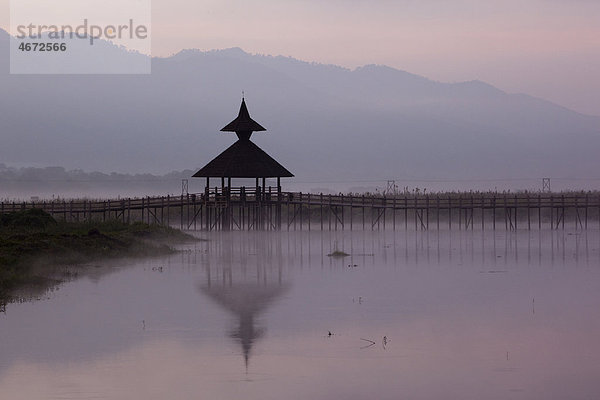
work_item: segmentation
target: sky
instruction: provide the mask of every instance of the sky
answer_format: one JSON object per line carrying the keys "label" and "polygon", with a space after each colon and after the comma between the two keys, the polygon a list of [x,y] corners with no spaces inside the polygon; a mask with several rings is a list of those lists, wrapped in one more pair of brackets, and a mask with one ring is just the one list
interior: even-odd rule
{"label": "sky", "polygon": [[[479,79],[511,93],[520,92],[546,99],[582,113],[600,116],[600,1],[593,0],[289,0],[152,0],[152,52],[154,56],[168,56],[188,47],[204,50],[239,47],[250,53],[291,56],[299,59],[353,68],[368,64],[382,64],[424,76],[437,81],[454,82]],[[9,29],[9,0],[0,0],[0,28]]]}

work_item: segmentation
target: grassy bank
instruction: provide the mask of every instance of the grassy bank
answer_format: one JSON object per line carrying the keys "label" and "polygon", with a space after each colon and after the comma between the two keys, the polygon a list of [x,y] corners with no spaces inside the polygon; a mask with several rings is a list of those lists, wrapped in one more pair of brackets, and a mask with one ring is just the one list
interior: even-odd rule
{"label": "grassy bank", "polygon": [[0,215],[0,298],[6,298],[11,291],[25,285],[44,285],[50,278],[50,268],[58,264],[80,264],[106,258],[145,256],[168,254],[174,250],[168,245],[196,239],[191,236],[171,228],[139,223],[127,224],[118,221],[69,223],[59,222],[43,211],[34,209],[20,212]]}

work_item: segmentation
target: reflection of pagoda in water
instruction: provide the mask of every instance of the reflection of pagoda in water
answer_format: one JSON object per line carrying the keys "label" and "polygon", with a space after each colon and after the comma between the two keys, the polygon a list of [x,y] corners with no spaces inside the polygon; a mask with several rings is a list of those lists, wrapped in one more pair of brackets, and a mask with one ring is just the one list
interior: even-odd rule
{"label": "reflection of pagoda in water", "polygon": [[[278,282],[270,282],[265,279],[251,281],[242,278],[239,283],[234,284],[231,269],[223,270],[223,282],[211,282],[209,273],[207,286],[201,287],[201,291],[215,302],[235,315],[238,319],[238,326],[232,330],[229,336],[241,343],[246,369],[248,369],[250,353],[254,342],[264,334],[264,329],[257,326],[257,317],[266,310],[268,306],[283,294],[289,287],[281,282],[281,273],[280,269]],[[264,269],[262,273],[266,277]]]}

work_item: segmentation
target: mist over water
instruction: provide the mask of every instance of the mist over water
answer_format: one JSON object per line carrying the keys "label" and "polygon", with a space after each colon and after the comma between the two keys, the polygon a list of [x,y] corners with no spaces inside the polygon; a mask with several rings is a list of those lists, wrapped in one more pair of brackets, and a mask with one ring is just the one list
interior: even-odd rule
{"label": "mist over water", "polygon": [[[169,257],[94,266],[94,273],[65,284],[42,300],[8,305],[0,317],[0,391],[9,399],[87,398],[128,399],[200,398],[293,399],[398,399],[588,399],[598,397],[600,314],[600,234],[596,231],[565,231],[474,232],[470,231],[394,232],[283,232],[276,233],[218,232],[200,235],[209,240],[181,248],[185,251]],[[335,249],[351,255],[343,258],[328,257]]]}

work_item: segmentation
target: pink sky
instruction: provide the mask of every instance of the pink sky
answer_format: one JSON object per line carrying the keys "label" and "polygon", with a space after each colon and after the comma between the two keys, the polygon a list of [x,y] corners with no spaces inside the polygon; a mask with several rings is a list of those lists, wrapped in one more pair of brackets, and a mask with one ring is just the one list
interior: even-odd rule
{"label": "pink sky", "polygon": [[[239,47],[251,53],[292,56],[303,60],[330,63],[352,68],[366,64],[384,64],[434,79],[449,82],[480,79],[509,92],[522,92],[550,100],[583,113],[600,115],[600,2],[593,0],[373,0],[213,0],[203,1],[181,0],[153,0],[153,56],[167,56],[185,48],[209,49]],[[0,26],[8,28],[8,0],[0,0]]]}

